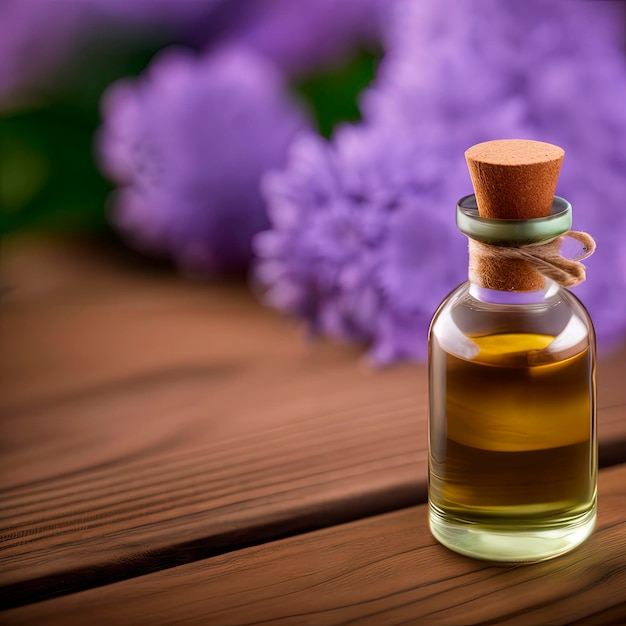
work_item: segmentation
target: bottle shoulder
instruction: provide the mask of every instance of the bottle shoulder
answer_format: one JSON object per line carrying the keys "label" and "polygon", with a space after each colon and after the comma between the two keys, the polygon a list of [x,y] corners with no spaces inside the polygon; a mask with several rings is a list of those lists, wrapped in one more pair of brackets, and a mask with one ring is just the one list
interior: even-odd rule
{"label": "bottle shoulder", "polygon": [[480,344],[487,337],[500,338],[502,345],[511,345],[511,351],[519,351],[521,345],[536,354],[544,353],[564,358],[590,348],[595,352],[595,336],[591,319],[584,306],[576,296],[566,289],[554,284],[544,292],[524,301],[525,294],[519,294],[518,302],[507,301],[506,294],[502,302],[491,302],[478,298],[467,281],[460,285],[446,297],[436,312],[430,326],[429,339],[447,352],[466,359],[473,359],[480,351]]}

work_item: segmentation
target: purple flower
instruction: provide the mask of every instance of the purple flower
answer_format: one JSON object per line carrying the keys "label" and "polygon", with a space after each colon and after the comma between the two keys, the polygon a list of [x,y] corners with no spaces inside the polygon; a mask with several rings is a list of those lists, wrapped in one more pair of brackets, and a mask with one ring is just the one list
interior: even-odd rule
{"label": "purple flower", "polygon": [[267,176],[264,186],[273,230],[259,234],[254,241],[259,260],[256,276],[267,289],[266,300],[270,305],[304,319],[314,332],[369,345],[371,359],[380,364],[403,359],[419,359],[425,356],[428,323],[437,306],[448,291],[463,280],[466,270],[466,245],[454,224],[439,208],[448,204],[450,195],[443,181],[434,179],[430,171],[417,171],[412,164],[425,158],[416,142],[405,142],[399,135],[347,127],[337,133],[332,145],[310,136],[300,138],[294,143],[286,171]]}
{"label": "purple flower", "polygon": [[206,18],[218,5],[223,4],[225,0],[88,0],[77,0],[95,7],[99,14],[109,19],[115,19],[123,23],[168,25],[172,27],[188,26],[197,20],[204,22]]}
{"label": "purple flower", "polygon": [[224,0],[0,0],[0,99],[8,101],[27,89],[50,85],[76,63],[77,52],[87,42],[113,36],[120,38],[137,37],[153,34],[170,42],[203,27],[208,29],[215,9],[224,4]]}
{"label": "purple flower", "polygon": [[225,45],[242,45],[256,51],[290,73],[310,71],[318,65],[340,61],[352,51],[355,46],[378,41],[391,0],[1,0],[0,5],[0,99],[7,100],[33,88],[50,87],[66,69],[71,71],[82,47],[89,41],[114,37],[125,39],[150,35],[165,43],[186,43],[196,48],[221,47]]}
{"label": "purple flower", "polygon": [[453,221],[455,202],[472,189],[463,154],[470,145],[490,139],[512,137],[535,138],[563,145],[567,154],[559,189],[576,207],[575,228],[587,229],[599,239],[600,249],[589,261],[589,279],[579,290],[594,316],[600,340],[614,340],[626,331],[626,257],[623,242],[626,218],[619,208],[626,191],[626,121],[623,105],[626,100],[626,69],[623,54],[624,37],[615,16],[624,9],[604,3],[536,0],[520,3],[497,0],[417,0],[400,4],[390,36],[390,48],[375,86],[364,97],[366,124],[342,130],[330,145],[307,137],[295,143],[287,169],[266,179],[265,189],[273,229],[256,237],[257,277],[267,289],[266,298],[271,305],[304,319],[319,333],[369,344],[371,357],[377,364],[425,357],[427,323],[444,294],[466,278],[467,248]]}
{"label": "purple flower", "polygon": [[516,98],[525,116],[534,96],[540,98],[542,88],[549,87],[549,97],[553,98],[561,92],[560,80],[567,82],[569,76],[580,68],[586,71],[600,61],[610,64],[608,72],[614,72],[615,62],[624,60],[626,3],[609,0],[529,0],[523,3],[512,0],[481,0],[480,7],[472,0],[401,0],[395,4],[387,40],[387,53],[381,65],[377,82],[378,89],[369,94],[365,107],[373,118],[415,120],[416,114],[436,114],[441,107],[446,115],[464,119],[484,110],[487,103]]}
{"label": "purple flower", "polygon": [[369,45],[380,42],[390,5],[396,0],[253,0],[228,0],[233,17],[232,26],[227,32],[228,36],[254,49],[273,61],[290,74],[310,71],[319,66],[342,61],[357,45]]}
{"label": "purple flower", "polygon": [[[363,98],[367,118],[372,124],[396,128],[397,134],[410,133],[430,144],[429,157],[416,164],[417,168],[429,167],[431,158],[453,161],[474,143],[490,139],[513,137],[543,140],[560,145],[567,151],[557,191],[574,205],[574,228],[589,231],[598,241],[598,251],[588,261],[588,281],[575,290],[592,313],[600,343],[610,343],[626,334],[626,276],[616,268],[626,234],[626,215],[621,207],[626,191],[626,62],[624,51],[626,3],[583,0],[528,0],[521,2],[498,0],[416,0],[400,4],[390,39],[390,50],[384,61],[375,87]],[[444,167],[438,172],[442,182],[450,177]],[[469,178],[458,196],[470,192]]]}
{"label": "purple flower", "polygon": [[114,220],[134,243],[145,250],[171,255],[186,271],[207,273],[243,269],[249,261],[251,236],[267,226],[268,221],[258,187],[261,175],[268,169],[281,166],[284,162],[288,145],[295,133],[306,125],[300,110],[287,98],[281,76],[267,62],[241,49],[228,48],[200,57],[180,51],[166,51],[154,60],[143,77],[136,81],[120,81],[106,92],[103,101],[104,124],[99,143],[102,167],[121,187],[114,200]]}
{"label": "purple flower", "polygon": [[0,4],[0,100],[6,100],[19,88],[26,84],[43,80],[49,72],[57,66],[61,59],[67,58],[77,38],[77,34],[89,17],[87,7],[81,2],[58,3],[39,0],[3,0]]}

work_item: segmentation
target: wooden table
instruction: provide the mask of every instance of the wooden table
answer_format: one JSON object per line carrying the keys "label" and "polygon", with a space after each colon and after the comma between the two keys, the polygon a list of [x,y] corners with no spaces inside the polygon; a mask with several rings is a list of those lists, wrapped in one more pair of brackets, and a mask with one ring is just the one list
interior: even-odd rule
{"label": "wooden table", "polygon": [[436,544],[426,528],[426,374],[424,366],[402,366],[372,372],[355,348],[308,342],[291,322],[260,306],[241,282],[206,284],[183,281],[171,271],[146,265],[97,241],[11,240],[3,248],[1,278],[4,291],[0,317],[0,488],[1,492],[0,595],[2,624],[299,624],[626,623],[626,464],[626,387],[626,349],[601,358],[599,369],[600,502],[598,529],[589,541],[569,555],[533,566],[496,566],[463,558]]}

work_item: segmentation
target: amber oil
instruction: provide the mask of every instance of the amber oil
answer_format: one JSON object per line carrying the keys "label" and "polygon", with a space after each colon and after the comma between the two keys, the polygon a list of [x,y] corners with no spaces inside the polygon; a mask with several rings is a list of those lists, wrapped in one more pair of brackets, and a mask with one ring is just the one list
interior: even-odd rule
{"label": "amber oil", "polygon": [[447,546],[466,555],[493,560],[516,561],[538,561],[567,551],[590,535],[595,522],[596,498],[595,363],[592,327],[583,307],[569,292],[554,286],[530,304],[499,306],[472,297],[470,288],[465,284],[443,304],[431,327],[430,358],[430,385],[431,401],[429,491],[431,528],[436,538]]}

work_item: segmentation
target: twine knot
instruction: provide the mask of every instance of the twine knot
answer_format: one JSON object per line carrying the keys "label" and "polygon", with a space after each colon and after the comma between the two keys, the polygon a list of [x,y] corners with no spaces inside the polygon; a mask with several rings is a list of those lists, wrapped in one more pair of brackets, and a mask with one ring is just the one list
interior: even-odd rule
{"label": "twine knot", "polygon": [[[553,280],[563,287],[573,287],[583,282],[586,277],[585,266],[580,262],[588,257],[594,252],[596,245],[594,240],[588,233],[576,231],[570,231],[547,243],[527,244],[513,247],[490,245],[470,239],[471,249],[481,256],[493,259],[503,258],[523,260],[529,263],[533,268],[544,276]],[[567,258],[561,255],[561,247],[566,237],[578,241],[581,246],[581,251],[572,258]]]}

